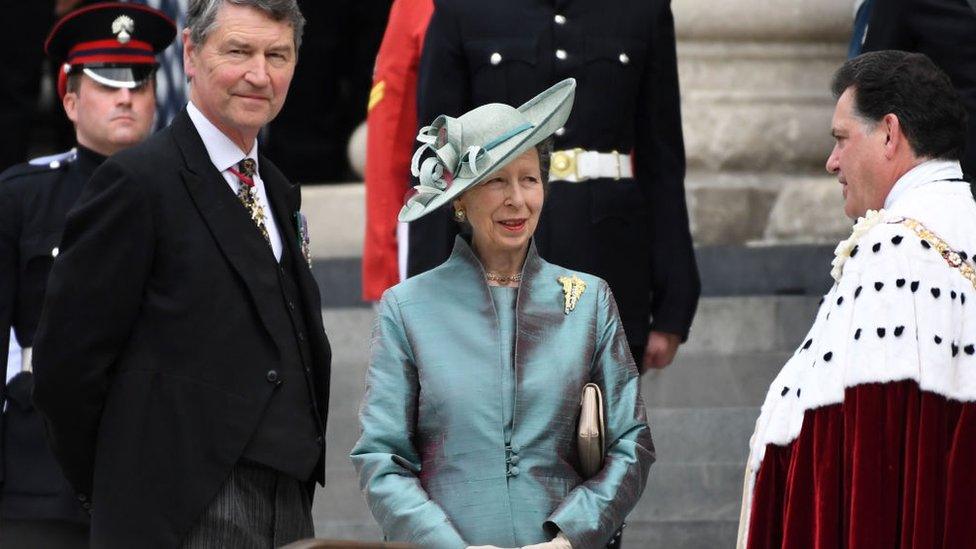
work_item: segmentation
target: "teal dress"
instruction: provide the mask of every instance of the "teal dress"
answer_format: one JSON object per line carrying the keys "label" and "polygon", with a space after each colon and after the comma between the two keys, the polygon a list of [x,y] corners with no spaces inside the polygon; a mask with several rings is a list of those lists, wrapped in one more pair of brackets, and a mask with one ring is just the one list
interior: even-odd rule
{"label": "teal dress", "polygon": [[[388,540],[409,542],[425,548],[455,549],[477,544],[513,547],[548,541],[561,530],[576,549],[604,547],[641,496],[655,454],[639,390],[639,380],[609,287],[601,279],[548,264],[529,246],[520,289],[493,288],[486,284],[483,268],[466,241],[459,237],[449,260],[437,268],[403,282],[383,294],[374,331],[365,395],[360,414],[362,434],[351,454],[367,503]],[[608,450],[603,470],[589,480],[579,477],[575,432],[582,386],[592,380],[604,390]],[[587,284],[575,307],[567,313],[561,277],[576,275]]]}

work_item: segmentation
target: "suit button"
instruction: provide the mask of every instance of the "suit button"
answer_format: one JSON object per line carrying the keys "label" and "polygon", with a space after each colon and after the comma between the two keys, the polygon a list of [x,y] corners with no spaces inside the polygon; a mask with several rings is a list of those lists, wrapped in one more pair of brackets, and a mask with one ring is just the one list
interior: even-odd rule
{"label": "suit button", "polygon": [[80,502],[84,502],[87,501],[88,497],[84,494],[79,494],[78,493],[77,498]]}
{"label": "suit button", "polygon": [[513,455],[509,460],[512,465],[516,465],[519,463],[520,459],[518,455]]}
{"label": "suit button", "polygon": [[513,442],[510,446],[511,452],[514,454],[518,454],[520,451],[520,446],[517,444]]}
{"label": "suit button", "polygon": [[306,366],[305,368],[304,366],[304,371],[309,374],[313,373],[312,372],[310,367]]}
{"label": "suit button", "polygon": [[563,25],[565,24],[567,20],[565,16],[560,14],[558,14],[554,16],[554,22],[559,25]]}
{"label": "suit button", "polygon": [[515,466],[511,467],[510,472],[511,476],[517,476],[520,474],[520,470],[518,466]]}
{"label": "suit button", "polygon": [[270,383],[277,383],[279,379],[278,372],[275,370],[269,370],[266,375],[266,380]]}
{"label": "suit button", "polygon": [[297,335],[299,341],[303,341],[305,340],[305,336],[303,332],[299,331]]}
{"label": "suit button", "polygon": [[492,65],[496,65],[500,64],[503,59],[502,55],[498,52],[493,52],[495,53],[492,53],[489,59]]}
{"label": "suit button", "polygon": [[82,503],[82,508],[86,510],[90,510],[92,506],[91,507],[91,503],[86,501],[87,502]]}
{"label": "suit button", "polygon": [[324,444],[324,440],[322,436],[318,436],[316,439],[316,443],[320,446],[323,446]]}
{"label": "suit button", "polygon": [[563,49],[558,49],[555,51],[555,55],[558,60],[563,60],[567,59],[568,55],[568,53]]}
{"label": "suit button", "polygon": [[295,306],[294,302],[290,301],[288,301],[287,304],[288,308],[293,311],[295,310]]}
{"label": "suit button", "polygon": [[554,132],[557,137],[562,137],[565,133],[565,129],[564,127],[560,127]]}
{"label": "suit button", "polygon": [[620,63],[625,65],[629,64],[630,60],[629,56],[625,53],[620,53],[619,58]]}

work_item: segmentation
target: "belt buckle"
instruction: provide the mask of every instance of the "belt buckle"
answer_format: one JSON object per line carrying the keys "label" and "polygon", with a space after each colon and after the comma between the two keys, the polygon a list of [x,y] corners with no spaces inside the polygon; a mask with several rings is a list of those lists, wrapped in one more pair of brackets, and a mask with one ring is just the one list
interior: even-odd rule
{"label": "belt buckle", "polygon": [[584,152],[580,147],[569,150],[558,151],[553,154],[550,170],[553,179],[562,180],[568,180],[568,176],[572,175],[576,181],[580,180],[577,169],[577,154]]}

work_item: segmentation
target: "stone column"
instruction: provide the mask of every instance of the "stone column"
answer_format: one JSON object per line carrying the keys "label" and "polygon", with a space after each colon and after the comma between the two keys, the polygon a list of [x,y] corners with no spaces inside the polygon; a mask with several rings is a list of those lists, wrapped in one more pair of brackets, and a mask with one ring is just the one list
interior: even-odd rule
{"label": "stone column", "polygon": [[843,217],[839,187],[822,169],[833,142],[828,133],[834,102],[828,87],[833,73],[845,59],[853,12],[853,0],[672,0],[675,15],[684,130],[689,172],[687,183],[693,234],[699,245],[763,242],[827,242],[849,231],[849,222]]}

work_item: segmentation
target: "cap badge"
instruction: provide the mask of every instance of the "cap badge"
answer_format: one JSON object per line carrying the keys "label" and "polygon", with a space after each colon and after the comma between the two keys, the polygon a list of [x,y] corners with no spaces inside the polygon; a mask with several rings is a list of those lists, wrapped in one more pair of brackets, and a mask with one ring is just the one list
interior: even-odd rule
{"label": "cap badge", "polygon": [[131,17],[125,15],[121,15],[112,22],[112,33],[116,36],[119,43],[124,44],[128,43],[131,38],[131,34],[134,30],[135,23]]}

